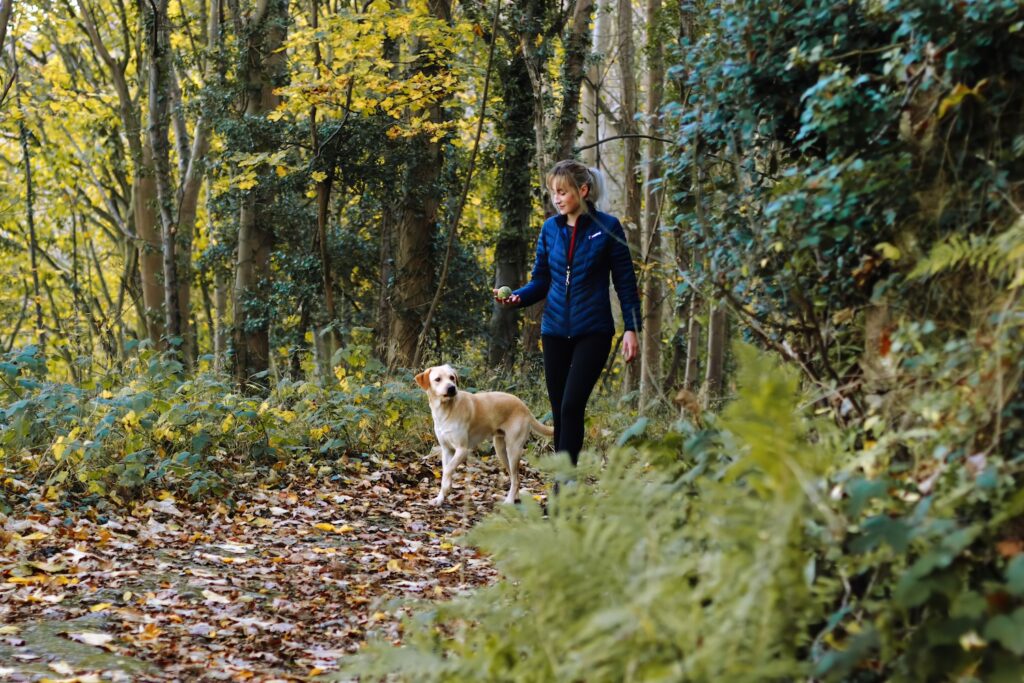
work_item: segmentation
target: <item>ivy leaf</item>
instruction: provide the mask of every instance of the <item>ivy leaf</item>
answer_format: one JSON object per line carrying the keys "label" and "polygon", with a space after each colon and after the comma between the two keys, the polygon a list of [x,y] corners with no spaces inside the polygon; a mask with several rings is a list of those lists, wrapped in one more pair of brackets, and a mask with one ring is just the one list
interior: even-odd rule
{"label": "ivy leaf", "polygon": [[1017,554],[1008,564],[1006,570],[1006,585],[1008,590],[1015,595],[1024,596],[1024,554]]}
{"label": "ivy leaf", "polygon": [[634,438],[642,435],[646,430],[649,421],[647,417],[641,417],[630,427],[621,434],[616,441],[616,445],[622,446]]}
{"label": "ivy leaf", "polygon": [[986,639],[998,641],[1008,650],[1019,656],[1024,656],[1024,608],[1019,608],[1010,615],[998,615],[990,619],[986,625],[983,634]]}

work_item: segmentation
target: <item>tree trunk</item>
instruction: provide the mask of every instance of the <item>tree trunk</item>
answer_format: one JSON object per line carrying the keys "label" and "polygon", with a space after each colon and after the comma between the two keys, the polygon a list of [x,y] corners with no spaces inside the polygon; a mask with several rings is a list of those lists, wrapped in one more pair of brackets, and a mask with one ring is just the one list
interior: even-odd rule
{"label": "tree trunk", "polygon": [[[394,309],[388,336],[389,350],[387,362],[389,368],[411,367],[424,320],[432,298],[435,266],[433,243],[437,227],[437,215],[440,204],[440,190],[439,183],[442,161],[441,143],[431,141],[429,136],[421,134],[414,142],[413,157],[405,177],[396,244],[396,281],[392,299]],[[430,12],[434,17],[447,20],[450,13],[449,0],[429,0]],[[435,124],[444,121],[444,112],[439,103],[428,107],[428,119]],[[430,49],[426,44],[417,47],[418,52]],[[437,67],[428,65],[422,69],[433,70]]]}
{"label": "tree trunk", "polygon": [[[413,161],[403,184],[406,189],[401,210],[396,242],[395,285],[393,292],[393,314],[389,334],[388,365],[391,369],[410,366],[414,357],[425,314],[430,304],[433,288],[435,256],[433,246],[437,223],[439,189],[438,184],[441,160],[440,145],[424,137],[419,142]],[[440,107],[435,107],[430,116],[431,121],[440,121]]]}
{"label": "tree trunk", "polygon": [[[329,362],[335,351],[341,344],[337,328],[337,319],[333,280],[333,273],[327,239],[327,227],[329,216],[330,200],[335,174],[335,163],[334,154],[329,150],[323,149],[317,127],[317,109],[314,105],[310,111],[310,121],[312,145],[317,157],[326,161],[326,167],[321,170],[327,175],[323,180],[317,182],[317,218],[316,231],[326,318],[325,341],[328,345],[325,355]],[[311,0],[310,9],[311,26],[315,31],[319,25],[319,0]],[[314,68],[318,68],[322,62],[322,56],[318,40],[314,40],[312,45]],[[304,315],[309,318],[309,314],[304,308]]]}
{"label": "tree trunk", "polygon": [[[395,264],[394,246],[398,220],[397,208],[392,202],[386,202],[382,208],[378,266],[379,284],[376,317],[376,336],[375,351],[377,358],[386,365],[391,355],[388,333],[391,331],[394,314],[392,299],[394,292]],[[398,80],[400,76],[398,64],[400,60],[399,48],[396,40],[389,39],[384,41],[382,52],[384,59],[393,65],[390,74],[391,80]]]}
{"label": "tree trunk", "polygon": [[43,318],[38,259],[38,242],[35,228],[34,209],[34,191],[30,149],[27,129],[23,118],[19,118],[19,134],[25,168],[26,214],[28,233],[28,242],[35,314],[35,336],[41,356],[45,357],[46,347],[46,338]]}
{"label": "tree trunk", "polygon": [[611,38],[609,5],[608,0],[595,3],[595,14],[593,44],[593,54],[588,66],[583,86],[583,131],[580,139],[582,146],[586,148],[583,152],[580,160],[590,167],[601,168],[601,146],[599,142],[602,138],[602,88],[604,81],[607,57]]}
{"label": "tree trunk", "polygon": [[227,351],[227,343],[229,322],[227,313],[228,299],[228,280],[224,273],[217,269],[214,273],[214,299],[215,325],[213,339],[214,368],[218,373],[224,370]]}
{"label": "tree trunk", "polygon": [[[12,14],[13,4],[13,0],[0,0],[0,64],[6,60],[6,53],[5,46],[9,22]],[[16,63],[14,60],[14,40],[12,40],[11,53],[11,62],[7,71],[7,81],[4,83],[4,78],[0,75],[0,105],[2,105],[14,82],[16,73],[15,70]]]}
{"label": "tree trunk", "polygon": [[[643,287],[644,323],[641,347],[641,368],[640,399],[642,405],[658,397],[662,381],[661,356],[662,348],[664,288],[662,264],[662,242],[660,228],[663,192],[659,190],[662,169],[661,158],[664,152],[664,145],[659,139],[652,139],[648,144],[648,162],[646,166],[644,239],[645,247],[643,259],[647,267]],[[647,0],[647,53],[648,57],[647,108],[650,135],[660,137],[660,110],[663,94],[664,69],[661,45],[657,29],[657,19],[661,6],[661,0]]]}
{"label": "tree trunk", "polygon": [[[191,307],[192,249],[198,212],[198,203],[210,140],[210,117],[204,113],[197,120],[192,144],[180,189],[180,200],[177,221],[178,270],[179,280],[179,306],[182,314],[183,336],[182,355],[187,368],[194,367],[197,350],[196,332],[194,326],[187,324]],[[225,70],[220,52],[222,46],[220,18],[221,11],[219,1],[214,1],[208,14],[207,35],[207,48],[213,53],[205,69],[204,81],[208,87],[217,73]]]}
{"label": "tree trunk", "polygon": [[[514,52],[510,61],[502,65],[500,79],[503,90],[504,109],[501,129],[504,146],[498,172],[497,200],[502,221],[495,251],[495,287],[506,285],[516,288],[524,284],[528,275],[530,250],[529,231],[532,212],[532,172],[535,149],[533,137],[533,114],[535,103],[525,60],[520,52]],[[504,307],[494,303],[492,312],[488,358],[489,365],[511,367],[514,361],[519,315],[518,310]]]}
{"label": "tree trunk", "polygon": [[590,26],[595,4],[593,0],[577,0],[568,36],[565,42],[566,50],[563,69],[562,86],[563,98],[556,131],[556,159],[567,159],[573,157],[573,146],[578,137],[579,127],[580,96],[587,58],[591,42],[591,31]]}
{"label": "tree trunk", "polygon": [[395,209],[389,204],[382,208],[379,256],[379,278],[380,282],[378,296],[376,322],[377,337],[375,346],[377,358],[386,364],[392,354],[389,336],[394,316],[392,297],[394,292],[395,262],[394,248],[397,220]]}
{"label": "tree trunk", "polygon": [[[542,0],[529,0],[520,10],[522,14],[517,22],[518,51],[522,58],[531,85],[533,105],[532,114],[533,119],[534,159],[544,219],[553,214],[554,210],[545,183],[545,175],[551,164],[546,137],[548,127],[544,104],[549,89],[547,82],[547,52],[539,48],[545,35],[545,16],[547,3]],[[523,354],[535,356],[540,350],[540,328],[545,302],[543,301],[524,310],[522,316],[521,346]],[[513,46],[512,53],[517,52]]]}
{"label": "tree trunk", "polygon": [[723,396],[724,364],[727,328],[726,323],[726,307],[717,303],[712,306],[709,318],[708,345],[704,392],[704,408],[716,407]]}
{"label": "tree trunk", "polygon": [[99,33],[89,2],[82,1],[81,5],[81,19],[94,49],[107,68],[118,97],[118,109],[134,167],[131,194],[132,212],[137,243],[140,281],[143,304],[143,322],[148,338],[160,348],[163,343],[164,332],[163,307],[164,290],[161,280],[162,261],[160,237],[157,230],[157,199],[156,184],[153,175],[153,155],[151,145],[142,130],[139,111],[126,77],[130,54],[117,59],[108,51]]}
{"label": "tree trunk", "polygon": [[[266,375],[270,365],[270,314],[267,294],[271,283],[270,261],[273,233],[267,210],[274,202],[274,189],[258,185],[246,193],[241,202],[234,288],[234,330],[235,378],[243,388],[253,383],[267,387]],[[280,97],[274,93],[275,80],[285,65],[285,54],[280,49],[284,41],[287,16],[287,0],[261,0],[247,24],[243,78],[246,88],[244,120],[257,131],[262,125],[264,117],[277,106]],[[256,146],[258,151],[266,151],[270,143],[261,139]],[[258,133],[257,138],[265,137]]]}
{"label": "tree trunk", "polygon": [[697,392],[700,381],[700,355],[702,326],[699,318],[700,300],[694,293],[689,304],[686,338],[686,361],[683,385],[685,389],[691,392]]}
{"label": "tree trunk", "polygon": [[[638,131],[634,117],[637,112],[637,91],[634,66],[635,56],[633,36],[633,21],[632,2],[628,0],[618,0],[617,34],[618,38],[622,99],[621,126],[624,135],[636,135]],[[639,140],[634,137],[626,137],[624,141],[623,183],[626,201],[624,227],[628,244],[635,260],[640,255],[641,187],[637,172],[639,161]],[[639,383],[639,367],[635,364],[627,364],[623,377],[623,391],[627,393],[637,390]],[[647,280],[646,271],[641,271],[642,282]]]}
{"label": "tree trunk", "polygon": [[149,135],[152,147],[158,206],[162,240],[162,265],[164,292],[164,316],[166,332],[170,340],[177,339],[180,343],[182,312],[179,305],[177,262],[177,227],[174,215],[174,193],[170,167],[169,121],[169,107],[172,97],[171,90],[170,29],[167,11],[167,0],[156,0],[148,4],[143,3],[150,61],[149,68]]}

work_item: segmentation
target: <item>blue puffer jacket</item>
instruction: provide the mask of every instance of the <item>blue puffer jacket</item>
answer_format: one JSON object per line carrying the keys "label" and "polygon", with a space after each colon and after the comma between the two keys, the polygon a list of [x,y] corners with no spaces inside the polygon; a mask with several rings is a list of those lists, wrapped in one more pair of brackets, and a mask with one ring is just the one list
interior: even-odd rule
{"label": "blue puffer jacket", "polygon": [[567,217],[560,215],[551,217],[543,224],[537,244],[535,262],[529,283],[514,292],[521,298],[520,306],[529,306],[547,297],[542,321],[542,334],[564,337],[572,337],[595,333],[615,334],[615,327],[611,309],[608,284],[610,276],[619,299],[626,330],[640,331],[641,327],[641,311],[636,279],[623,228],[618,219],[606,213],[595,211],[579,216],[571,269],[567,268],[567,258],[573,229],[567,225]]}

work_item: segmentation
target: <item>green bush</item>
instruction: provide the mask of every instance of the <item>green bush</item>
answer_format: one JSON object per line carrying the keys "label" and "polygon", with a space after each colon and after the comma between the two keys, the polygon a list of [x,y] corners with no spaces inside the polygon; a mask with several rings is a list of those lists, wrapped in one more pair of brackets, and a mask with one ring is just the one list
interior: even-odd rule
{"label": "green bush", "polygon": [[[977,472],[955,464],[928,486],[894,462],[876,462],[897,443],[924,438],[915,424],[866,445],[849,442],[850,432],[802,416],[805,410],[794,374],[741,346],[738,398],[703,431],[683,424],[661,442],[610,451],[605,469],[589,453],[575,473],[563,462],[544,465],[552,477],[576,477],[580,484],[565,484],[544,513],[533,501],[495,513],[472,532],[467,540],[491,555],[504,578],[498,583],[445,603],[424,606],[406,621],[402,647],[374,641],[341,674],[416,680],[600,681],[933,680],[1018,680],[1024,672],[1019,618],[1024,614],[1024,554],[1002,558],[999,545],[1024,513],[1024,498],[1005,462],[993,460]],[[674,457],[665,458],[665,443],[682,444]]]}
{"label": "green bush", "polygon": [[266,397],[241,394],[229,378],[206,372],[184,379],[178,362],[143,348],[121,372],[90,380],[91,389],[46,379],[45,361],[34,347],[6,356],[0,364],[0,458],[4,468],[3,504],[10,509],[26,489],[42,485],[46,495],[103,498],[119,503],[163,488],[195,497],[211,495],[230,497],[231,487],[258,478],[271,484],[301,468],[320,475],[335,474],[372,457],[390,457],[429,450],[429,421],[421,418],[421,398],[410,378],[389,379],[358,361],[358,349],[350,350],[351,362],[338,367],[338,381],[325,388],[313,382],[280,381]]}

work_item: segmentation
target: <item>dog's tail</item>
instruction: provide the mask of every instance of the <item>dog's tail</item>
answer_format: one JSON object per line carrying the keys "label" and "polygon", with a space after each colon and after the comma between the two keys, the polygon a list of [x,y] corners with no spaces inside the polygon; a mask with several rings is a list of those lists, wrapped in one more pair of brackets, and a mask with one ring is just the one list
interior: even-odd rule
{"label": "dog's tail", "polygon": [[530,427],[532,432],[536,435],[550,438],[554,436],[554,431],[553,427],[544,424],[539,421],[531,414],[530,417]]}

